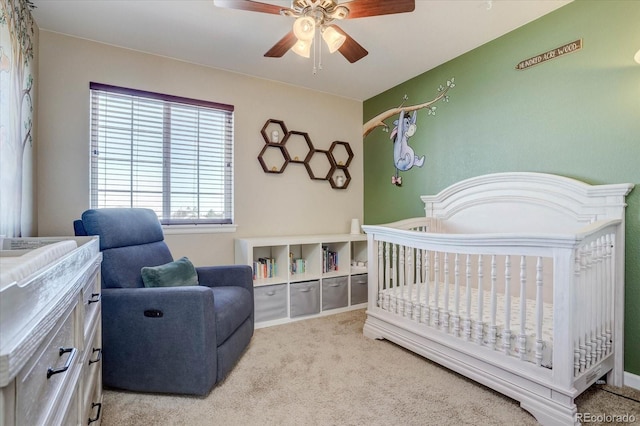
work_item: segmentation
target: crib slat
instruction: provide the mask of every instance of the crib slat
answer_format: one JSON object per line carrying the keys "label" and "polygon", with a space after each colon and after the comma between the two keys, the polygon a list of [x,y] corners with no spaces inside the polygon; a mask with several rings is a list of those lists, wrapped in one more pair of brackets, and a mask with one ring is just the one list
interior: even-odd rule
{"label": "crib slat", "polygon": [[581,300],[583,308],[581,310],[582,316],[580,326],[581,326],[580,365],[580,371],[584,372],[588,366],[587,359],[588,357],[590,361],[590,356],[587,351],[588,345],[588,330],[587,325],[590,312],[589,293],[587,274],[587,261],[588,263],[586,247],[582,247],[579,249],[580,263],[580,281],[581,287],[579,291],[582,296]]}
{"label": "crib slat", "polygon": [[542,353],[543,345],[542,326],[544,318],[543,305],[543,276],[542,257],[538,257],[536,265],[536,338],[536,343],[535,354],[536,364],[540,366],[542,363]]}
{"label": "crib slat", "polygon": [[502,344],[504,353],[508,356],[511,352],[511,258],[508,254],[505,258],[505,303],[504,322],[505,324],[503,332],[503,340]]}
{"label": "crib slat", "polygon": [[384,303],[384,279],[385,279],[383,258],[384,256],[383,249],[384,251],[384,242],[378,240],[377,244],[378,270],[378,297],[377,306],[385,310]]}
{"label": "crib slat", "polygon": [[526,283],[527,279],[526,270],[526,257],[521,255],[520,272],[520,331],[518,345],[519,352],[519,356],[521,360],[526,360],[526,288]]}
{"label": "crib slat", "polygon": [[393,281],[392,283],[391,279],[391,268],[390,264],[391,260],[391,245],[393,244],[387,242],[385,245],[385,287],[387,290],[385,298],[385,309],[391,312],[392,308],[391,298],[393,289],[392,288]]}
{"label": "crib slat", "polygon": [[606,329],[607,321],[606,317],[607,313],[607,291],[609,278],[607,272],[608,272],[607,263],[608,259],[606,253],[606,236],[599,237],[601,256],[601,287],[600,316],[599,326],[600,328],[601,350],[601,356],[604,357],[607,353],[607,336]]}
{"label": "crib slat", "polygon": [[612,332],[611,327],[613,319],[612,317],[613,307],[613,284],[614,280],[612,260],[612,252],[613,244],[611,234],[607,234],[605,238],[606,273],[607,279],[606,278],[607,287],[605,291],[605,329],[606,355],[610,354],[612,349]]}
{"label": "crib slat", "polygon": [[449,326],[449,289],[450,285],[449,278],[449,253],[445,252],[444,255],[444,308],[441,325],[441,328],[448,332]]}
{"label": "crib slat", "polygon": [[483,255],[479,254],[478,257],[478,267],[477,271],[478,287],[477,301],[478,305],[477,307],[478,311],[475,327],[475,340],[479,345],[483,345],[483,333],[484,329],[483,314],[483,292],[484,294],[483,285]]}
{"label": "crib slat", "polygon": [[587,304],[586,304],[588,313],[587,320],[585,323],[586,327],[586,338],[585,342],[586,350],[586,369],[592,366],[592,355],[593,337],[592,333],[593,303],[594,303],[593,290],[592,261],[592,251],[590,245],[585,246],[585,282],[587,297]]}
{"label": "crib slat", "polygon": [[391,251],[392,255],[391,262],[391,268],[392,272],[391,275],[392,285],[393,291],[391,301],[391,309],[393,313],[398,313],[398,304],[397,304],[399,288],[398,271],[398,248],[397,244],[392,244]]}
{"label": "crib slat", "polygon": [[597,355],[598,337],[597,328],[598,330],[598,322],[597,318],[598,314],[598,298],[597,300],[598,292],[598,262],[597,245],[596,241],[591,241],[591,250],[592,262],[591,266],[592,284],[592,289],[593,293],[592,304],[591,330],[592,340],[592,363],[595,364],[598,359]]}
{"label": "crib slat", "polygon": [[432,313],[433,321],[433,326],[438,327],[440,323],[439,306],[439,289],[440,277],[439,256],[439,252],[436,251],[434,254],[434,262],[433,266],[434,274],[434,308]]}
{"label": "crib slat", "polygon": [[415,271],[416,277],[416,299],[414,309],[415,319],[419,324],[422,320],[421,299],[421,285],[424,280],[422,272],[423,249],[416,249],[416,267]]}
{"label": "crib slat", "polygon": [[424,278],[425,286],[424,291],[425,297],[424,295],[423,316],[423,322],[430,325],[430,288],[431,272],[430,268],[431,262],[430,263],[431,256],[431,252],[427,250],[425,254],[425,280]]}
{"label": "crib slat", "polygon": [[414,249],[411,247],[406,247],[405,252],[406,266],[405,270],[407,275],[406,277],[407,289],[407,296],[405,300],[405,308],[406,316],[411,319],[415,319],[414,315],[413,306],[413,291],[415,275],[414,272],[415,265],[414,260]]}
{"label": "crib slat", "polygon": [[[581,309],[576,309],[575,316],[574,334],[575,338],[574,343],[574,376],[577,377],[583,369],[584,365],[583,348],[584,348],[583,325],[583,321],[584,311]],[[581,286],[581,260],[580,253],[577,249],[575,252],[574,267],[574,278],[575,286],[574,293],[576,302],[574,306],[583,306],[583,292]]]}
{"label": "crib slat", "polygon": [[406,271],[405,258],[405,245],[398,245],[398,262],[396,265],[396,274],[398,277],[399,289],[397,307],[397,311],[400,315],[404,316],[406,315],[405,308],[405,275]]}
{"label": "crib slat", "polygon": [[496,349],[497,331],[496,319],[497,303],[497,290],[496,285],[497,279],[497,275],[496,256],[492,254],[491,261],[491,295],[490,306],[491,312],[489,334],[489,343],[491,348]]}
{"label": "crib slat", "polygon": [[459,300],[459,254],[456,252],[454,262],[454,292],[455,290],[454,298],[454,306],[453,329],[454,334],[457,338],[460,334],[460,323]]}
{"label": "crib slat", "polygon": [[604,334],[602,325],[603,319],[603,314],[602,310],[603,306],[601,302],[604,298],[604,291],[603,287],[606,281],[604,274],[604,263],[603,242],[600,236],[596,241],[597,264],[596,268],[597,282],[597,299],[598,301],[596,315],[596,333],[597,337],[596,358],[599,361],[602,357],[605,344],[604,339]]}
{"label": "crib slat", "polygon": [[592,310],[593,312],[591,320],[592,348],[592,363],[595,364],[598,360],[597,351],[598,353],[598,289],[599,285],[598,278],[598,263],[597,242],[592,240],[591,247],[592,263],[591,267],[592,279],[592,289],[594,297],[592,299]]}
{"label": "crib slat", "polygon": [[468,253],[466,256],[466,315],[464,323],[465,340],[470,341],[471,339],[471,276],[471,258]]}
{"label": "crib slat", "polygon": [[598,331],[598,345],[596,351],[596,356],[600,361],[604,355],[606,347],[604,325],[604,311],[605,305],[601,302],[604,300],[605,286],[607,281],[605,265],[605,259],[604,236],[597,238],[596,242],[598,254]]}

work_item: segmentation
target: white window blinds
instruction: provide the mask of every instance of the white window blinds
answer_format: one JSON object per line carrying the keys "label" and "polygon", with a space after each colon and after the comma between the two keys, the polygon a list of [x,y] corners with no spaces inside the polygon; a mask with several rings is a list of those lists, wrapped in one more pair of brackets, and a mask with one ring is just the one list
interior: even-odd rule
{"label": "white window blinds", "polygon": [[126,207],[145,207],[155,210],[162,224],[233,224],[233,106],[166,95],[90,82],[91,104],[91,208]]}

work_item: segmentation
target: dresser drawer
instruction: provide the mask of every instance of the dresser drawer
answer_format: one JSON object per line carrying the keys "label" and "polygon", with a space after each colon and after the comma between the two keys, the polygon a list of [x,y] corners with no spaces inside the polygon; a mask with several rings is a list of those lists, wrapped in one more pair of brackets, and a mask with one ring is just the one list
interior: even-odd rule
{"label": "dresser drawer", "polygon": [[74,366],[78,361],[78,351],[76,346],[75,329],[75,312],[72,310],[65,314],[37,349],[32,357],[17,376],[16,424],[23,425],[34,425],[45,424],[52,410],[61,408],[53,406],[55,401],[64,391],[63,387],[69,382],[71,375],[76,373]]}
{"label": "dresser drawer", "polygon": [[84,424],[79,421],[78,392],[79,394],[78,386],[75,386],[75,390],[70,401],[67,409],[62,421],[61,420],[60,425],[71,425]]}
{"label": "dresser drawer", "polygon": [[97,270],[84,286],[82,294],[82,300],[84,311],[84,334],[86,343],[88,343],[93,326],[98,320],[98,316],[100,315],[101,293],[100,282],[97,278]]}
{"label": "dresser drawer", "polygon": [[98,323],[92,340],[85,350],[85,356],[83,360],[82,393],[82,414],[83,424],[87,424],[90,418],[95,418],[97,409],[93,405],[101,402],[102,392],[101,374],[102,364],[102,343],[100,325]]}

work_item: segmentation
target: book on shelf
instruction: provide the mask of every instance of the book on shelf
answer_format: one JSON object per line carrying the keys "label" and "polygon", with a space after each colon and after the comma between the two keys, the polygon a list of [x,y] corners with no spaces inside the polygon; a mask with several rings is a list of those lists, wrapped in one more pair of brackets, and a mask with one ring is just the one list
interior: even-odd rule
{"label": "book on shelf", "polygon": [[272,278],[277,276],[277,264],[275,259],[263,257],[253,262],[253,280],[260,279]]}
{"label": "book on shelf", "polygon": [[328,246],[323,246],[322,249],[323,259],[322,272],[324,273],[329,272],[338,271],[338,253],[330,250]]}
{"label": "book on shelf", "polygon": [[290,272],[292,275],[295,274],[302,274],[306,273],[306,260],[302,258],[294,258],[294,257],[293,253],[290,253]]}

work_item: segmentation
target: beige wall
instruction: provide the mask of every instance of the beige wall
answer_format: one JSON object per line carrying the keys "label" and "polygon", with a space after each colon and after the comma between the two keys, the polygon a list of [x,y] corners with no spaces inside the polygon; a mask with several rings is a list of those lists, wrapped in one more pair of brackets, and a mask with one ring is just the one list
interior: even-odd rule
{"label": "beige wall", "polygon": [[[44,236],[73,234],[72,221],[89,207],[89,85],[91,81],[235,105],[235,221],[238,226],[236,233],[215,233],[167,235],[166,239],[175,257],[188,256],[196,265],[233,263],[233,239],[238,237],[349,232],[351,218],[363,219],[362,102],[161,57],[115,47],[41,30],[40,35],[37,176],[38,235]],[[256,158],[264,143],[259,132],[269,118],[283,120],[289,129],[307,132],[317,149],[328,149],[333,140],[348,141],[355,155],[349,169],[352,180],[347,190],[333,190],[327,181],[312,181],[302,164],[290,164],[283,174],[265,174]]]}

